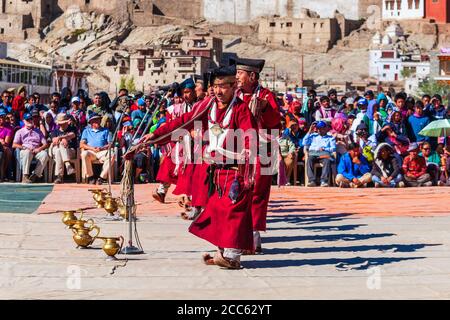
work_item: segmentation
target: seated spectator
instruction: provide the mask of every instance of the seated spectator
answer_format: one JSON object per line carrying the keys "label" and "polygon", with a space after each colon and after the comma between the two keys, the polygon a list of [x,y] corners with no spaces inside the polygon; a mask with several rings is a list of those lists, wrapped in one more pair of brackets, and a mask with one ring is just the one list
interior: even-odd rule
{"label": "seated spectator", "polygon": [[[319,121],[318,123],[313,123],[310,129],[303,139],[303,144],[308,150],[308,156],[306,165],[308,178],[309,180],[308,187],[316,186],[314,172],[314,164],[319,161],[322,165],[321,186],[325,187],[329,186],[328,181],[331,168],[331,163],[333,154],[336,150],[336,142],[334,137],[327,134],[328,130],[327,124],[323,121]],[[317,128],[318,132],[312,132],[316,130]]]}
{"label": "seated spectator", "polygon": [[450,186],[450,155],[444,153],[444,154],[441,155],[441,173],[440,178],[438,182],[438,186]]}
{"label": "seated spectator", "polygon": [[12,160],[12,151],[11,146],[14,134],[13,129],[6,121],[6,113],[4,109],[0,109],[0,151],[2,154],[0,161],[0,181],[7,181],[8,179],[7,171],[8,167]]}
{"label": "seated spectator", "polygon": [[40,94],[36,92],[34,94],[33,92],[34,102],[35,100],[34,108],[37,108],[40,113],[42,113],[48,111],[48,108],[44,105],[40,103]]}
{"label": "seated spectator", "polygon": [[71,100],[71,107],[68,112],[70,116],[72,116],[76,123],[74,123],[74,124],[78,130],[79,133],[81,133],[86,125],[87,125],[86,116],[85,112],[81,109],[80,105],[81,103],[80,98],[75,96]]}
{"label": "seated spectator", "polygon": [[[22,181],[25,183],[31,183],[42,177],[44,169],[48,160],[48,154],[46,150],[48,146],[47,142],[42,132],[37,128],[34,125],[31,114],[25,114],[23,119],[25,124],[24,128],[21,129],[16,132],[13,143],[13,148],[20,149],[20,159],[22,171]],[[31,162],[34,158],[38,161],[35,170],[31,175],[29,174]]]}
{"label": "seated spectator", "polygon": [[403,181],[402,170],[401,164],[398,159],[395,155],[395,151],[389,144],[385,143],[381,143],[375,150],[373,166],[371,174],[372,174],[372,180],[374,183],[376,188],[381,187],[404,187],[405,185]]}
{"label": "seated spectator", "polygon": [[377,145],[377,140],[375,135],[369,135],[369,132],[367,127],[365,123],[363,122],[357,127],[356,134],[356,138],[355,142],[360,145],[360,147],[362,151],[362,153],[366,158],[369,163],[372,163],[373,159],[373,151],[376,149]]}
{"label": "seated spectator", "polygon": [[58,129],[58,127],[55,121],[56,117],[54,119],[50,112],[46,112],[44,115],[43,122],[44,129],[41,130],[46,138],[49,138],[51,132],[52,132]]}
{"label": "seated spectator", "polygon": [[25,112],[26,111],[25,106],[26,99],[24,98],[27,96],[27,92],[25,87],[24,86],[20,86],[17,90],[17,94],[14,98],[12,102],[12,110],[17,118],[22,119]]}
{"label": "seated spectator", "polygon": [[53,118],[54,119],[56,119],[57,113],[58,115],[59,105],[58,100],[52,100],[49,105],[49,109],[46,113],[46,114],[50,114]]}
{"label": "seated spectator", "polygon": [[431,106],[429,110],[429,114],[432,119],[437,120],[445,119],[447,114],[447,111],[445,107],[442,103],[442,98],[439,94],[435,94],[437,95],[434,95],[430,102]]}
{"label": "seated spectator", "polygon": [[331,125],[332,129],[331,134],[336,140],[336,149],[337,157],[336,162],[339,163],[340,157],[346,153],[348,147],[351,143],[351,134],[347,126],[347,120],[346,116],[342,114],[338,114],[338,116],[332,120]]}
{"label": "seated spectator", "polygon": [[411,187],[432,186],[431,177],[427,172],[427,167],[425,159],[419,155],[419,145],[416,143],[411,143],[408,149],[409,155],[404,159],[403,164],[403,168],[404,178],[407,186]]}
{"label": "seated spectator", "polygon": [[[114,160],[114,154],[111,153],[111,164],[109,159],[108,150],[109,145],[112,139],[110,131],[100,126],[101,120],[101,116],[95,113],[91,113],[88,120],[89,126],[85,128],[81,136],[80,147],[82,151],[81,155],[83,171],[89,184],[96,184],[100,185],[107,182],[110,166]],[[95,180],[92,164],[93,160],[99,160],[103,165],[102,171],[99,178]]]}
{"label": "seated spectator", "polygon": [[427,165],[427,171],[430,175],[432,179],[433,185],[437,185],[438,183],[440,173],[441,159],[440,155],[435,151],[432,150],[431,145],[429,142],[424,142],[421,147],[421,151],[420,156],[424,157],[426,161]]}
{"label": "seated spectator", "polygon": [[316,111],[315,116],[315,120],[318,121],[324,121],[330,124],[333,118],[334,118],[337,111],[330,105],[330,98],[323,95],[320,99],[320,108]]}
{"label": "seated spectator", "polygon": [[339,187],[344,188],[350,187],[355,188],[366,187],[367,183],[371,182],[371,178],[370,167],[365,157],[361,154],[361,150],[359,145],[355,143],[351,143],[348,148],[348,152],[343,155],[337,169],[338,173],[336,177],[336,183]]}
{"label": "seated spectator", "polygon": [[[134,158],[135,174],[135,179],[136,183],[143,183],[147,182],[147,174],[144,173],[147,171],[148,147],[144,146],[135,152]],[[129,118],[124,120],[127,120],[123,122],[122,129],[118,134],[119,145],[120,145],[123,154],[132,146],[133,138],[135,131],[132,123]],[[135,138],[135,142],[140,139]]]}
{"label": "seated spectator", "polygon": [[0,103],[0,108],[5,109],[3,110],[7,113],[11,112],[12,108],[12,102],[13,96],[6,90],[5,89],[2,93],[2,95]]}
{"label": "seated spectator", "polygon": [[420,135],[419,132],[424,128],[430,123],[430,118],[424,115],[424,106],[422,102],[418,101],[415,106],[415,113],[408,118],[408,124],[409,132],[408,136],[411,142],[416,142],[420,143],[431,140],[429,137]]}
{"label": "seated spectator", "polygon": [[306,120],[309,125],[315,121],[315,114],[316,110],[315,103],[315,97],[313,96],[308,96],[303,106],[302,107],[301,113],[302,115]]}
{"label": "seated spectator", "polygon": [[66,168],[67,174],[69,176],[76,174],[70,160],[76,158],[77,146],[77,129],[74,127],[69,125],[70,119],[68,115],[64,113],[58,114],[56,122],[59,128],[52,131],[50,135],[52,142],[51,152],[54,158],[56,164],[55,167],[55,174],[56,178],[54,182],[56,184],[63,183],[64,171],[64,167]]}
{"label": "seated spectator", "polygon": [[290,179],[295,166],[295,160],[296,156],[297,146],[295,142],[295,136],[298,131],[298,125],[295,121],[291,121],[288,128],[282,135],[278,140],[280,146],[280,150],[286,169],[286,178],[289,185]]}

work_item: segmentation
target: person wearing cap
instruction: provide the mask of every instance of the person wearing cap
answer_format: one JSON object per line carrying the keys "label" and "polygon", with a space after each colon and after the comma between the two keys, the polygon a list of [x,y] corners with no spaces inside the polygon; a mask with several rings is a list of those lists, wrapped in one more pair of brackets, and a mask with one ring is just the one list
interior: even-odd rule
{"label": "person wearing cap", "polygon": [[315,119],[316,121],[320,121],[322,120],[330,124],[332,120],[335,116],[337,112],[336,109],[333,108],[330,103],[330,98],[326,96],[322,96],[321,98],[320,96],[320,108],[316,111],[315,115]]}
{"label": "person wearing cap", "polygon": [[70,176],[75,174],[75,170],[70,161],[76,157],[77,147],[77,128],[70,125],[71,120],[69,116],[64,113],[57,114],[56,123],[59,127],[50,133],[50,137],[52,141],[52,144],[50,148],[50,154],[52,155],[55,162],[55,174],[56,178],[54,182],[56,184],[63,183],[64,173],[64,168],[66,168],[67,175]]}
{"label": "person wearing cap", "polygon": [[321,121],[312,124],[308,132],[303,139],[303,143],[308,151],[307,164],[306,162],[307,173],[309,182],[307,187],[316,187],[316,178],[314,174],[314,163],[319,162],[322,164],[321,187],[328,187],[329,176],[331,168],[331,163],[333,155],[336,151],[336,140],[332,135],[328,135],[328,127],[327,123],[323,121]]}
{"label": "person wearing cap", "polygon": [[[138,117],[142,120],[144,121],[144,126],[149,119],[150,115],[148,115],[146,116],[147,109],[149,106],[144,98],[140,98],[137,102],[138,109],[131,112],[131,116],[132,120],[136,119]],[[145,120],[144,118],[145,116]]]}
{"label": "person wearing cap", "polygon": [[[209,143],[205,148],[205,159],[199,167],[203,169],[194,177],[192,183],[196,186],[193,201],[197,195],[204,197],[210,194],[205,209],[190,226],[189,231],[195,235],[219,247],[214,257],[208,254],[204,254],[203,259],[204,263],[230,269],[241,269],[240,258],[244,250],[253,250],[252,216],[251,209],[252,194],[251,187],[251,172],[245,169],[252,160],[245,156],[250,154],[249,149],[256,144],[256,124],[246,103],[236,95],[236,70],[232,67],[223,67],[215,70],[213,81],[215,96],[204,100],[192,111],[184,114],[161,127],[152,134],[146,135],[143,140],[161,144],[171,140],[171,132],[181,128],[189,131],[194,128],[195,121],[202,121],[202,130],[209,130],[211,135]],[[254,134],[244,135],[235,135],[240,141],[236,144],[227,143],[227,134],[239,129]],[[206,159],[214,159],[214,163],[206,162]],[[243,160],[236,163],[236,158]],[[205,184],[205,180],[209,181],[210,185]]]}
{"label": "person wearing cap", "polygon": [[[48,155],[47,150],[48,146],[47,141],[41,130],[35,127],[33,121],[32,114],[26,113],[23,118],[25,126],[17,131],[14,137],[13,144],[13,148],[20,149],[20,159],[22,174],[22,182],[27,183],[35,182],[42,177],[45,168],[48,160]],[[30,166],[33,159],[37,159],[37,164],[33,173],[30,176]]]}
{"label": "person wearing cap", "polygon": [[[89,184],[93,184],[97,183],[99,185],[106,183],[109,174],[110,168],[114,160],[114,155],[111,148],[111,164],[110,161],[110,157],[108,153],[109,146],[112,140],[112,135],[108,129],[101,127],[102,117],[95,113],[90,113],[88,120],[89,125],[85,128],[82,134],[80,143],[82,164],[82,171]],[[100,176],[96,181],[91,163],[95,160],[98,160],[103,164]]]}
{"label": "person wearing cap", "polygon": [[69,115],[75,120],[75,124],[74,124],[78,130],[79,135],[87,125],[87,121],[85,112],[81,108],[81,101],[80,97],[76,96],[71,99],[71,107],[68,112]]}
{"label": "person wearing cap", "polygon": [[431,176],[427,172],[427,166],[425,158],[419,155],[419,145],[415,142],[410,144],[408,149],[409,155],[405,157],[402,167],[406,184],[409,187],[432,186]]}
{"label": "person wearing cap", "polygon": [[7,171],[8,167],[11,162],[12,158],[12,154],[11,144],[14,136],[13,129],[6,121],[6,116],[7,114],[4,109],[0,109],[0,150],[2,154],[0,165],[0,181],[4,181],[4,179],[8,178]]}
{"label": "person wearing cap", "polygon": [[371,168],[366,158],[362,155],[360,147],[357,143],[351,143],[348,147],[348,152],[344,154],[341,158],[337,168],[336,184],[341,188],[357,188],[366,187],[371,181]]}
{"label": "person wearing cap", "polygon": [[356,110],[354,108],[354,100],[356,100],[352,97],[349,97],[345,99],[345,102],[341,109],[338,111],[347,115],[351,114],[355,114],[356,112]]}
{"label": "person wearing cap", "polygon": [[395,154],[395,151],[393,147],[387,143],[381,143],[376,147],[374,154],[374,160],[372,170],[371,172],[372,176],[372,181],[376,188],[385,187],[389,187],[393,188],[398,187],[405,187],[405,184],[403,180],[401,161]]}
{"label": "person wearing cap", "polygon": [[266,232],[266,219],[272,181],[272,168],[278,161],[271,155],[276,155],[272,150],[277,142],[276,140],[279,135],[280,127],[280,108],[277,102],[275,94],[268,89],[263,87],[259,82],[260,76],[265,64],[265,60],[255,59],[243,59],[237,58],[230,60],[230,64],[236,66],[236,77],[238,86],[242,100],[247,104],[256,121],[260,133],[259,146],[259,150],[269,150],[264,152],[259,152],[257,159],[256,168],[255,184],[251,208],[252,212],[255,248],[249,253],[262,253],[262,248],[260,232]]}

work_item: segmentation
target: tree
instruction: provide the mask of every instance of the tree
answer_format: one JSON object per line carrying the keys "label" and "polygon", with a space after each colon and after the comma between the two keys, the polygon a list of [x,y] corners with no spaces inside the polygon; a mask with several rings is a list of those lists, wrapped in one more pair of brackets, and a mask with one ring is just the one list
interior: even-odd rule
{"label": "tree", "polygon": [[438,94],[442,96],[443,100],[443,104],[445,105],[449,103],[449,99],[450,85],[443,83],[435,82],[437,81],[426,79],[428,80],[425,80],[419,84],[419,91],[421,95],[427,94],[431,96]]}
{"label": "tree", "polygon": [[121,77],[120,80],[119,89],[126,88],[127,85],[126,84],[127,78],[125,77]]}
{"label": "tree", "polygon": [[131,93],[131,92],[135,92],[136,90],[135,81],[134,83],[134,78],[133,76],[127,80],[126,86],[127,90]]}

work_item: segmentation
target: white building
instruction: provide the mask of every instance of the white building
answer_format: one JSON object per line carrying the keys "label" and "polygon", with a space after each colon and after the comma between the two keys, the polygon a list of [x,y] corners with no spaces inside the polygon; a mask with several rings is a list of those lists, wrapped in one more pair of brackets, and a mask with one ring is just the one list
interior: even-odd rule
{"label": "white building", "polygon": [[369,76],[383,82],[400,81],[400,76],[402,61],[395,49],[376,49],[374,50],[370,50],[369,71]]}
{"label": "white building", "polygon": [[425,14],[425,0],[383,0],[382,7],[382,16],[383,20],[411,19],[420,19],[424,18]]}
{"label": "white building", "polygon": [[28,93],[38,92],[44,100],[51,92],[51,81],[52,69],[50,66],[26,62],[22,62],[10,59],[0,59],[0,92],[6,89],[12,88],[16,88],[20,86],[25,86]]}
{"label": "white building", "polygon": [[382,82],[386,82],[405,81],[405,91],[408,93],[413,93],[417,90],[419,83],[429,76],[431,67],[429,60],[426,56],[420,57],[414,60],[406,60],[406,57],[400,57],[395,49],[375,49],[370,51],[370,61],[369,72],[370,76]]}

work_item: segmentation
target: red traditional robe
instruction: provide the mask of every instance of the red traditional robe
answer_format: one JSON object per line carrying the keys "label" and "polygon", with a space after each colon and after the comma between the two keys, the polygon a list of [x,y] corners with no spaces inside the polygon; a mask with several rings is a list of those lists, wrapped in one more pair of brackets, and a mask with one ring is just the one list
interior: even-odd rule
{"label": "red traditional robe", "polygon": [[[170,149],[161,161],[156,180],[161,183],[168,184],[176,184],[177,186],[172,193],[176,195],[188,194],[189,190],[187,189],[185,181],[183,176],[185,172],[182,165],[180,166],[179,170],[176,170],[176,164],[172,160],[172,154],[175,149],[175,143],[171,141],[166,148]],[[169,113],[171,117],[168,117],[169,123],[180,116],[185,108],[185,103],[171,106],[172,113]]]}
{"label": "red traditional robe", "polygon": [[[216,190],[209,199],[206,208],[202,213],[190,226],[189,231],[195,235],[210,242],[216,246],[223,248],[231,248],[247,250],[253,250],[252,218],[251,209],[252,190],[244,187],[244,175],[239,171],[222,169],[216,171],[216,183],[224,190],[222,196]],[[184,124],[186,130],[191,130],[195,124],[188,122],[192,119],[198,117],[198,121],[202,121],[203,128],[208,129],[208,111],[210,106],[211,97],[203,101],[197,110],[184,114],[167,125],[155,131],[154,135],[154,139],[165,135],[166,139],[170,139],[170,133]],[[238,99],[233,108],[229,129],[241,129],[245,131],[251,129],[256,129],[256,125],[248,107],[242,100]],[[239,182],[239,195],[235,203],[227,196],[235,179]],[[222,121],[226,113],[226,109],[217,109],[217,121]],[[254,142],[246,140],[245,145],[247,146]],[[242,150],[229,150],[239,154]],[[226,141],[223,142],[222,148],[226,148]]]}
{"label": "red traditional robe", "polygon": [[[261,175],[261,167],[260,158],[258,157],[257,161],[255,181],[255,185],[253,193],[252,206],[253,228],[254,231],[266,231],[266,220],[272,180],[272,175]],[[279,105],[277,104],[275,95],[269,90],[265,88],[261,88],[258,97],[268,101],[269,105],[264,113],[262,113],[259,119],[256,119],[259,128],[268,130],[271,129],[281,129]],[[252,98],[253,94],[244,94],[243,98],[246,103],[249,104]],[[271,165],[269,164],[264,166],[267,167]]]}

